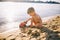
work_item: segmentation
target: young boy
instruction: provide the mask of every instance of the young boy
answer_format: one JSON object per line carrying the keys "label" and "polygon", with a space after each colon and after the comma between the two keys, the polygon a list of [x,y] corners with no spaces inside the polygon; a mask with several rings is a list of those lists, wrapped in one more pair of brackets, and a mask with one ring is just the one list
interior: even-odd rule
{"label": "young boy", "polygon": [[[30,19],[31,21],[30,27],[36,26],[34,27],[40,27],[38,28],[42,27],[42,21],[40,16],[36,14],[35,9],[33,7],[29,7],[31,8],[28,8],[27,13],[28,14],[32,17],[27,20],[23,22],[26,24]],[[34,22],[34,26],[33,24]]]}
{"label": "young boy", "polygon": [[[42,26],[42,20],[40,16],[36,14],[36,13],[33,7],[29,7],[31,8],[28,8],[27,13],[32,17],[27,20],[21,23],[20,27],[24,28],[29,20],[31,20],[30,28],[31,27],[35,27],[40,29],[41,31],[46,32],[49,34],[50,33],[54,31],[52,31],[47,28]],[[33,24],[34,22],[34,26]],[[24,29],[23,28],[23,30],[24,30]]]}

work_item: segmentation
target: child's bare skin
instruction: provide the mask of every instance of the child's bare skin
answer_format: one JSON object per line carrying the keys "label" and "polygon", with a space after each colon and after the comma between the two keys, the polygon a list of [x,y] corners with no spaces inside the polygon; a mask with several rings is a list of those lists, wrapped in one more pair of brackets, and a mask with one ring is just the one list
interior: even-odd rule
{"label": "child's bare skin", "polygon": [[[42,21],[39,15],[36,14],[34,9],[33,9],[31,6],[30,11],[28,14],[33,18],[29,18],[29,19],[25,21],[27,23],[30,19],[31,21],[31,25],[29,26],[34,27],[32,26],[38,27],[42,27]],[[33,24],[34,22],[34,26]],[[28,10],[29,12],[29,9]]]}
{"label": "child's bare skin", "polygon": [[[48,34],[54,32],[45,27],[42,27],[42,21],[40,16],[36,14],[35,10],[33,9],[35,8],[30,7],[32,8],[29,8],[27,12],[27,13],[32,17],[22,23],[23,25],[21,26],[26,27],[24,26],[30,19],[31,21],[30,27],[34,27],[34,26],[40,29],[42,32],[47,32]],[[26,28],[24,31],[27,30]],[[34,25],[33,24],[34,22]]]}

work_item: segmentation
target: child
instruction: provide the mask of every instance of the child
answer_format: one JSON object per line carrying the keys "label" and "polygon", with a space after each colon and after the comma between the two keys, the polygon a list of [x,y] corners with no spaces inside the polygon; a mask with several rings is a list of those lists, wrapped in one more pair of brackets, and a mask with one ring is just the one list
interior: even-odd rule
{"label": "child", "polygon": [[[19,26],[21,27],[22,25],[22,29],[23,28],[25,27],[27,22],[30,20],[31,20],[31,22],[30,27],[34,27],[34,26],[42,31],[43,32],[49,33],[47,34],[53,33],[53,31],[49,29],[48,28],[43,26],[42,23],[42,21],[39,15],[37,15],[33,7],[30,7],[27,11],[27,13],[32,17],[27,20],[21,23],[22,24],[24,24]],[[24,29],[22,30],[26,31]],[[34,25],[33,24],[34,22]],[[27,30],[27,29],[26,28],[26,30]]]}
{"label": "child", "polygon": [[[43,32],[49,33],[48,34],[48,35],[52,33],[53,33],[53,31],[49,29],[48,28],[43,26],[42,24],[42,20],[40,16],[36,14],[35,9],[33,7],[29,7],[31,8],[28,8],[27,13],[32,17],[25,21],[26,24],[30,19],[31,21],[30,27],[34,27],[34,26],[42,31]],[[47,38],[45,39],[47,40]],[[33,24],[34,22],[34,25]],[[47,35],[47,37],[48,37],[48,36]]]}
{"label": "child", "polygon": [[[40,27],[38,28],[42,27],[42,21],[40,16],[36,14],[35,9],[33,7],[29,7],[31,8],[28,8],[27,13],[28,14],[32,17],[22,23],[25,24],[30,20],[31,20],[30,28],[31,27],[35,26],[36,27]],[[34,26],[33,24],[34,22]]]}

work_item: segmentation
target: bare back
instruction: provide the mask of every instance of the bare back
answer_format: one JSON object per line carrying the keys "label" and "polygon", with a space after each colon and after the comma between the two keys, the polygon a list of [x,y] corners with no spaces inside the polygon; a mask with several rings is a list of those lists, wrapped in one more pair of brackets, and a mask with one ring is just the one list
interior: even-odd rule
{"label": "bare back", "polygon": [[42,24],[42,21],[39,15],[36,15],[32,17],[33,21],[35,25],[38,24]]}

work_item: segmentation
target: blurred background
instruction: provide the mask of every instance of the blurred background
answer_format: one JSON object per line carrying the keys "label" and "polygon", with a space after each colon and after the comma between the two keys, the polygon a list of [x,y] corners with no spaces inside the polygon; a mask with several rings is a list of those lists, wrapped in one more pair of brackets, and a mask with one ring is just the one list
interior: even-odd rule
{"label": "blurred background", "polygon": [[23,2],[28,1],[44,1],[42,2],[51,1],[60,2],[60,0],[0,0],[1,1],[9,1],[18,2],[25,1]]}
{"label": "blurred background", "polygon": [[[41,18],[42,18],[55,15],[58,14],[60,14],[60,3],[59,5],[60,1],[58,0],[28,0],[29,1],[25,0],[0,0],[1,1],[0,4],[0,32],[5,32],[3,31],[9,30],[14,28],[18,28],[20,22],[25,20],[31,17],[27,14],[27,9],[30,7],[34,7],[35,10],[37,14],[41,16]],[[55,2],[53,3],[52,1],[53,1]]]}

